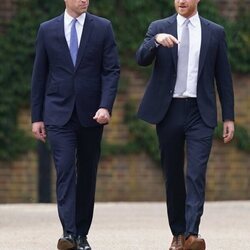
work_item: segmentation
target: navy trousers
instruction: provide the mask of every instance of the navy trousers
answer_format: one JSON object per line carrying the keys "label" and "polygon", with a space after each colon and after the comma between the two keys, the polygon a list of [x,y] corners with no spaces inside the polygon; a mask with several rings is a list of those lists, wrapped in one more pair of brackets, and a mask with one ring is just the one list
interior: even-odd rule
{"label": "navy trousers", "polygon": [[64,234],[68,233],[69,234],[85,236],[87,235],[92,221],[94,204],[96,182],[97,168],[100,156],[100,146],[103,130],[103,126],[91,127],[82,127],[75,111],[73,114],[70,120],[66,125],[62,126],[47,125],[46,128],[55,164],[57,177],[56,187],[58,211],[60,220],[63,228]]}
{"label": "navy trousers", "polygon": [[[169,224],[173,235],[186,234],[187,236],[191,234],[197,235],[199,230],[200,219],[202,215],[205,198],[205,181],[208,158],[211,150],[214,128],[208,127],[202,120],[198,108],[196,98],[173,98],[172,102],[166,115],[162,121],[156,126],[160,149],[165,182]],[[187,162],[186,173],[184,167],[185,163],[185,153]]]}

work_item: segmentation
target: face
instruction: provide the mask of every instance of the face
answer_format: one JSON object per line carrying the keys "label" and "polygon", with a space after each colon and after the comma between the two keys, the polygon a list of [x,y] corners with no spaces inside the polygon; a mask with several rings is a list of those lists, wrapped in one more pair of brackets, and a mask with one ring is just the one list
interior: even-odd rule
{"label": "face", "polygon": [[175,0],[175,8],[178,14],[179,14],[187,18],[189,18],[197,13],[197,7],[200,0]]}
{"label": "face", "polygon": [[70,15],[75,18],[81,15],[81,14],[86,12],[88,8],[89,4],[89,0],[63,0],[65,1],[66,9],[69,15]]}

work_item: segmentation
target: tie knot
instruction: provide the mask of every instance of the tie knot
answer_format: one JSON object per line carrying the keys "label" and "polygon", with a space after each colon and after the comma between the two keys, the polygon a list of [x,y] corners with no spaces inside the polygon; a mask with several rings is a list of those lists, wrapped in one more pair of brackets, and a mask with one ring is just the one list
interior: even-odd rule
{"label": "tie knot", "polygon": [[185,27],[188,27],[188,25],[190,22],[190,20],[188,19],[186,19],[183,24],[184,24]]}
{"label": "tie knot", "polygon": [[74,26],[76,24],[77,20],[75,17],[72,21],[72,26]]}

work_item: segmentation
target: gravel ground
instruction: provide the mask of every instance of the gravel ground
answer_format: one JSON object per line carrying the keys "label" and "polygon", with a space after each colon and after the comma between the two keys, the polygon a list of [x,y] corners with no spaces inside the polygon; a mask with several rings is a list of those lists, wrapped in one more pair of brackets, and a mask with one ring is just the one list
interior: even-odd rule
{"label": "gravel ground", "polygon": [[[152,250],[167,250],[172,239],[168,225],[166,214],[166,208],[165,203],[96,203],[94,217],[91,229],[88,238],[93,250]],[[61,234],[61,228],[57,214],[56,204],[2,204],[0,207],[0,250],[56,250],[57,241]],[[250,250],[250,201],[241,201],[233,202],[206,202],[205,209],[200,228],[201,235],[205,238],[207,245],[207,250]]]}

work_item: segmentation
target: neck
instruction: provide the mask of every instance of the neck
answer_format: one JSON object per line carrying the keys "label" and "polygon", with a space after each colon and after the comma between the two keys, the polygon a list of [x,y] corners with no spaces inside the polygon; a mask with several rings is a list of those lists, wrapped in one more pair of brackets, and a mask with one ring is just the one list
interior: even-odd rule
{"label": "neck", "polygon": [[68,14],[69,15],[74,18],[78,18],[82,13],[80,14],[70,10],[66,8],[66,10]]}
{"label": "neck", "polygon": [[197,10],[193,12],[190,16],[189,16],[185,18],[190,18],[197,14]]}

